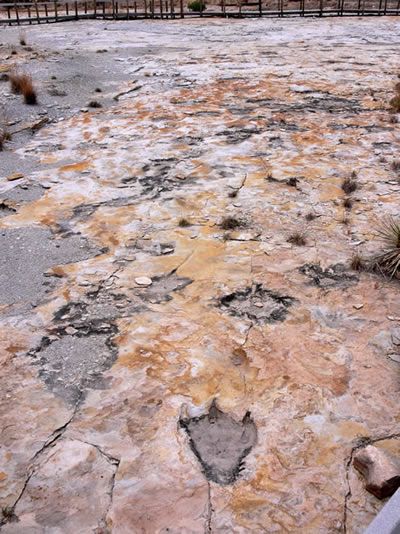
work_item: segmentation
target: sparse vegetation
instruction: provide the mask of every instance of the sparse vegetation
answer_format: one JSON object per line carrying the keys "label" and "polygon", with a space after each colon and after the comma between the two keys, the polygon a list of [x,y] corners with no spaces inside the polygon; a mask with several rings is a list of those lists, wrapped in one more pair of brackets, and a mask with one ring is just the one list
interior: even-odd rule
{"label": "sparse vegetation", "polygon": [[316,217],[316,215],[314,213],[310,212],[305,215],[305,219],[308,221],[311,221],[315,219]]}
{"label": "sparse vegetation", "polygon": [[13,507],[9,506],[8,506],[1,508],[0,527],[1,529],[1,525],[14,520],[16,519]]}
{"label": "sparse vegetation", "polygon": [[287,185],[294,187],[297,187],[298,182],[299,182],[298,178],[294,177],[290,177],[287,181]]}
{"label": "sparse vegetation", "polygon": [[203,12],[206,8],[206,4],[204,0],[192,0],[192,1],[188,3],[188,7],[191,11],[198,12]]}
{"label": "sparse vegetation", "polygon": [[101,103],[95,100],[93,100],[88,103],[88,107],[93,108],[100,108],[102,107]]}
{"label": "sparse vegetation", "polygon": [[393,161],[391,166],[393,171],[398,172],[400,172],[400,160],[395,160]]}
{"label": "sparse vegetation", "polygon": [[25,46],[26,46],[27,42],[26,38],[26,34],[25,31],[21,30],[19,34],[19,41],[20,45]]}
{"label": "sparse vegetation", "polygon": [[343,205],[345,208],[346,209],[351,209],[353,205],[353,201],[349,197],[345,197],[345,199],[343,201]]}
{"label": "sparse vegetation", "polygon": [[12,92],[23,95],[25,104],[29,105],[33,105],[37,104],[37,96],[36,91],[34,87],[32,79],[30,75],[23,73],[13,72],[9,74],[9,78]]}
{"label": "sparse vegetation", "polygon": [[355,182],[354,170],[351,178],[345,178],[343,181],[342,186],[342,190],[348,195],[352,193],[357,190],[358,186],[356,180]]}
{"label": "sparse vegetation", "polygon": [[6,127],[7,126],[0,126],[0,150],[1,152],[4,148],[5,142],[11,139],[11,135],[8,131]]}
{"label": "sparse vegetation", "polygon": [[396,113],[400,113],[400,94],[398,94],[390,100],[390,105],[392,110]]}
{"label": "sparse vegetation", "polygon": [[96,89],[95,87],[95,92],[100,93],[102,92],[102,89],[97,87]]}
{"label": "sparse vegetation", "polygon": [[190,227],[192,225],[190,221],[189,220],[185,218],[181,218],[178,222],[178,226],[181,227]]}
{"label": "sparse vegetation", "polygon": [[288,237],[287,242],[297,246],[305,246],[307,242],[304,234],[300,232],[295,232]]}
{"label": "sparse vegetation", "polygon": [[238,193],[238,191],[236,190],[229,192],[228,196],[229,198],[233,198],[237,197]]}
{"label": "sparse vegetation", "polygon": [[222,219],[220,226],[223,230],[232,230],[236,229],[245,225],[244,221],[231,216]]}
{"label": "sparse vegetation", "polygon": [[350,264],[351,269],[355,271],[360,271],[364,270],[366,265],[365,262],[364,258],[359,254],[355,254],[352,258]]}
{"label": "sparse vegetation", "polygon": [[388,217],[381,225],[378,231],[378,235],[384,246],[384,250],[374,258],[374,269],[392,278],[400,275],[400,219],[396,219],[392,217]]}

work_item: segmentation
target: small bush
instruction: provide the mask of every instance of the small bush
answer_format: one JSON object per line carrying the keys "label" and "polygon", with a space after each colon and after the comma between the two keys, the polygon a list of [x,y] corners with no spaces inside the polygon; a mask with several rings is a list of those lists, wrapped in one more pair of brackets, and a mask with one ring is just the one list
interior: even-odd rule
{"label": "small bush", "polygon": [[203,12],[206,8],[206,4],[204,0],[192,0],[192,1],[188,3],[188,7],[191,11],[198,12]]}
{"label": "small bush", "polygon": [[178,226],[181,227],[190,227],[192,225],[190,221],[189,221],[185,218],[181,218],[178,222]]}
{"label": "small bush", "polygon": [[310,212],[305,215],[305,219],[308,221],[311,221],[315,219],[316,217],[316,215],[314,213]]}
{"label": "small bush", "polygon": [[299,232],[295,232],[288,237],[287,242],[297,246],[305,246],[306,244],[306,240],[304,234]]}

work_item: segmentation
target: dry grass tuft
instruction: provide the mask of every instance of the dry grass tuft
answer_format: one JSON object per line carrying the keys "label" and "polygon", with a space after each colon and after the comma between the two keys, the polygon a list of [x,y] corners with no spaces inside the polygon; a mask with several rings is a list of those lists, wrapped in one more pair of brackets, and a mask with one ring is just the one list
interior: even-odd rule
{"label": "dry grass tuft", "polygon": [[100,108],[102,107],[101,103],[97,102],[99,101],[93,100],[89,102],[88,105],[89,108]]}
{"label": "dry grass tuft", "polygon": [[291,177],[287,180],[286,184],[292,187],[297,187],[299,180],[297,177]]}
{"label": "dry grass tuft", "polygon": [[348,195],[352,193],[357,190],[358,185],[354,178],[356,178],[355,177],[352,172],[352,178],[345,178],[342,184],[342,190]]}
{"label": "dry grass tuft", "polygon": [[343,205],[345,208],[346,209],[351,209],[353,205],[353,202],[350,197],[346,197],[343,201]]}
{"label": "dry grass tuft", "polygon": [[304,234],[300,232],[295,232],[288,237],[287,242],[297,246],[305,246],[307,242]]}
{"label": "dry grass tuft", "polygon": [[357,254],[355,254],[352,258],[350,264],[351,269],[355,271],[360,271],[365,270],[366,266],[366,264],[364,259],[361,255]]}
{"label": "dry grass tuft", "polygon": [[390,100],[390,105],[392,110],[396,113],[400,113],[400,94],[398,94]]}
{"label": "dry grass tuft", "polygon": [[27,43],[26,34],[24,30],[21,30],[19,33],[19,41],[20,45],[25,46],[26,46]]}
{"label": "dry grass tuft", "polygon": [[395,160],[393,161],[391,166],[393,171],[398,172],[400,172],[400,160]]}
{"label": "dry grass tuft", "polygon": [[381,225],[378,231],[378,236],[384,245],[384,251],[374,258],[374,269],[391,278],[400,276],[400,219],[396,219],[392,217],[388,217]]}
{"label": "dry grass tuft", "polygon": [[243,220],[235,218],[235,217],[230,216],[228,217],[223,218],[219,226],[224,230],[234,230],[240,227],[246,226]]}
{"label": "dry grass tuft", "polygon": [[190,221],[185,218],[181,218],[178,222],[178,226],[181,227],[189,227],[193,224]]}
{"label": "dry grass tuft", "polygon": [[29,105],[33,105],[37,104],[37,95],[33,83],[31,76],[27,74],[23,74],[16,72],[12,72],[9,76],[11,87],[12,92],[23,95],[25,104]]}

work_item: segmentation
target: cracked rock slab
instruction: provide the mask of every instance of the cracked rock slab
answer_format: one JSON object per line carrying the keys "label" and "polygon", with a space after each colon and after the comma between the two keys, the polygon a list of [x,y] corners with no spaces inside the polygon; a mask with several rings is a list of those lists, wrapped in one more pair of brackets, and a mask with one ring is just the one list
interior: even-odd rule
{"label": "cracked rock slab", "polygon": [[[117,466],[115,461],[103,454],[95,446],[76,440],[65,439],[58,442],[55,446],[50,448],[35,468],[14,510],[15,519],[2,527],[2,532],[9,534],[19,534],[23,532],[41,533],[48,532],[63,532],[67,533],[80,532],[100,532],[96,529],[105,528],[105,518],[110,504],[114,478]],[[84,495],[84,506],[82,506],[82,495]]]}

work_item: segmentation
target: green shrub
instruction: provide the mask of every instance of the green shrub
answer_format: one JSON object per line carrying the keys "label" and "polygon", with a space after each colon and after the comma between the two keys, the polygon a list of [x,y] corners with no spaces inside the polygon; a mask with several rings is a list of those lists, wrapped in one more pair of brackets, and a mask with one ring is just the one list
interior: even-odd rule
{"label": "green shrub", "polygon": [[191,11],[200,12],[204,11],[206,8],[206,4],[204,0],[192,0],[192,1],[188,3],[188,7]]}

